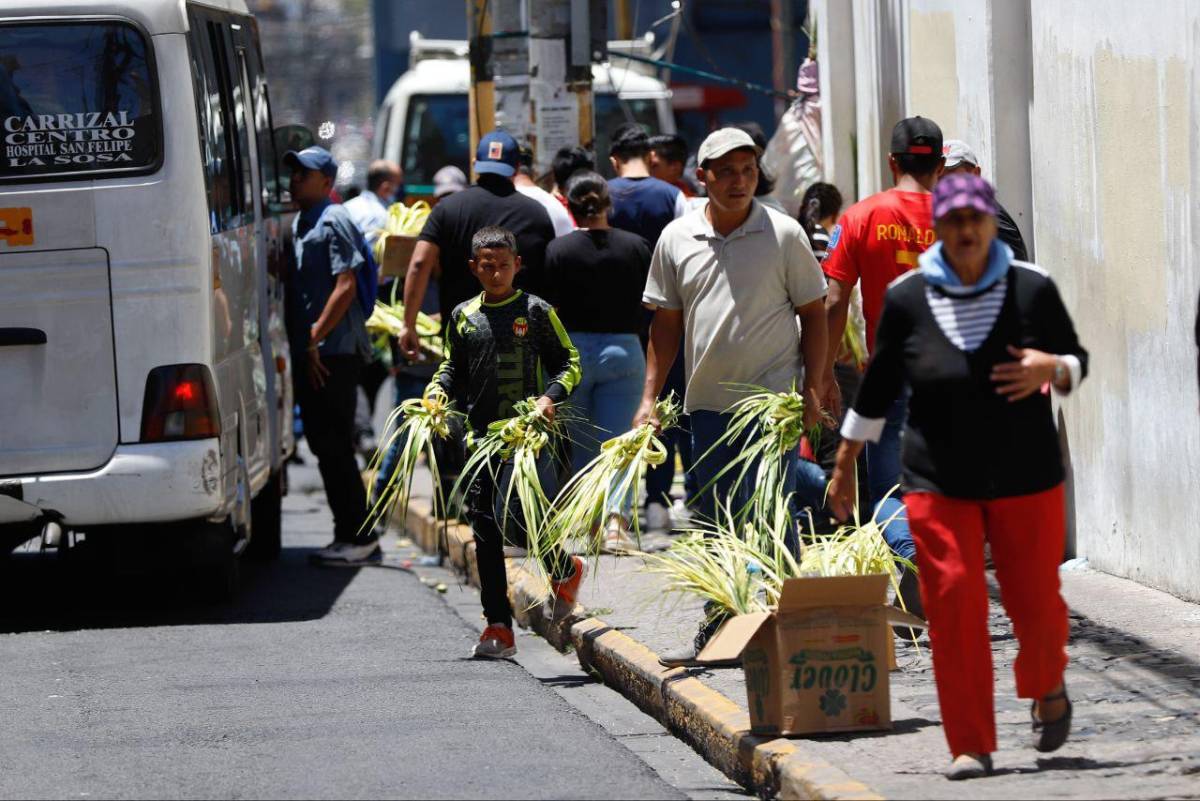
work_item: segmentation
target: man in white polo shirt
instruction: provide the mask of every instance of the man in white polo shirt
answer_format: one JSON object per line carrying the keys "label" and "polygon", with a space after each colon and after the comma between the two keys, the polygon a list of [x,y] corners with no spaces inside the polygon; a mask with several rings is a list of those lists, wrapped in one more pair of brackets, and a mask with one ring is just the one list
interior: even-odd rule
{"label": "man in white polo shirt", "polygon": [[[794,220],[755,201],[761,152],[748,133],[728,127],[712,133],[699,148],[697,178],[708,190],[708,203],[667,225],[654,252],[643,301],[655,310],[651,326],[643,400],[634,421],[635,425],[654,419],[654,404],[683,338],[686,376],[685,409],[691,416],[697,485],[705,488],[742,445],[735,442],[709,453],[728,425],[727,409],[742,396],[733,385],[758,385],[774,391],[789,391],[795,383],[802,386],[806,400],[805,425],[811,427],[820,421],[819,393],[827,350],[827,326],[824,307],[826,281],[801,226]],[[728,497],[735,477],[727,472],[698,502],[700,514],[715,518],[717,498]],[[720,622],[709,618],[697,636],[694,651],[662,658],[663,665],[694,665],[694,657]],[[795,475],[796,457],[788,458],[790,474]]]}

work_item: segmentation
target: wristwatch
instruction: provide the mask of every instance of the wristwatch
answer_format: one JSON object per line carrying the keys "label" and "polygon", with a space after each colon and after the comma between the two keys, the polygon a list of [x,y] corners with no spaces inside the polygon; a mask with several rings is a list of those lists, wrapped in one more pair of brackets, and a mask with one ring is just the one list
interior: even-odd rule
{"label": "wristwatch", "polygon": [[1056,362],[1052,377],[1052,383],[1058,386],[1063,386],[1069,379],[1069,371],[1065,362],[1061,359],[1056,359]]}

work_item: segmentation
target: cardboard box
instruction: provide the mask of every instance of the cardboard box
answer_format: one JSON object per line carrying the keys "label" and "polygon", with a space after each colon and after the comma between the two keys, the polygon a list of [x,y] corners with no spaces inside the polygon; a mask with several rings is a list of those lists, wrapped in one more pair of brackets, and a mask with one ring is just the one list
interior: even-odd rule
{"label": "cardboard box", "polygon": [[879,575],[858,577],[805,578],[786,580],[776,611],[738,616],[727,621],[698,656],[701,662],[719,663],[742,657],[753,734],[776,736],[891,729],[889,671],[894,662],[890,623],[925,624],[920,619],[886,604],[888,577]]}
{"label": "cardboard box", "polygon": [[380,267],[381,276],[392,276],[403,277],[406,272],[418,239],[412,236],[396,235],[384,235],[383,258]]}

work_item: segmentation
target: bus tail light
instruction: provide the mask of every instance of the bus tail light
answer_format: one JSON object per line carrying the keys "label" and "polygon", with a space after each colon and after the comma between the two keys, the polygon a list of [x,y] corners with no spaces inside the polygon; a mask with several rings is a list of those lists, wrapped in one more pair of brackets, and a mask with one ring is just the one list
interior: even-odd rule
{"label": "bus tail light", "polygon": [[211,438],[220,435],[220,421],[211,374],[205,366],[197,364],[182,364],[157,367],[150,372],[146,382],[141,429],[141,442],[160,442]]}

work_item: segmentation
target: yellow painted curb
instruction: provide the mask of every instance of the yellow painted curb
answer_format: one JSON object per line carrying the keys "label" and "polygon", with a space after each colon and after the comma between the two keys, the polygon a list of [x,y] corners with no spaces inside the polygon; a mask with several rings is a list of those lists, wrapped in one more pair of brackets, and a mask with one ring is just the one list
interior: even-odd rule
{"label": "yellow painted curb", "polygon": [[[654,651],[596,618],[572,618],[557,622],[545,617],[540,600],[546,596],[542,581],[509,560],[508,568],[510,597],[518,623],[532,629],[561,650],[572,644],[582,667],[601,676],[604,681],[693,747],[724,774],[761,797],[787,799],[880,799],[884,796],[824,760],[804,752],[796,740],[758,737],[749,733],[749,716],[737,704],[679,668],[662,668]],[[405,523],[409,536],[424,549],[435,553],[443,523],[432,518],[429,503],[412,500]],[[468,526],[450,523],[446,538],[451,562],[459,569],[466,571],[473,586],[479,587],[474,558],[474,543]]]}

